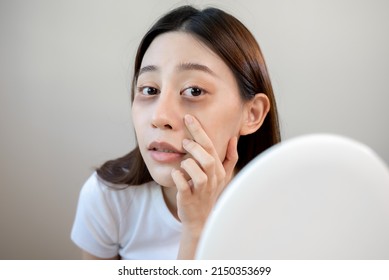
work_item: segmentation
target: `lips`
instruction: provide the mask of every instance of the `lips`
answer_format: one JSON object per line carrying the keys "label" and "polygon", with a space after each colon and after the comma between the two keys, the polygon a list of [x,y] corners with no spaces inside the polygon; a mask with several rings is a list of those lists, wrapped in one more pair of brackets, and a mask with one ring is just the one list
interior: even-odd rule
{"label": "lips", "polygon": [[151,154],[151,157],[156,161],[166,163],[173,162],[178,160],[182,160],[182,159],[186,154],[183,150],[176,148],[170,144],[165,142],[153,142],[147,147]]}
{"label": "lips", "polygon": [[184,154],[186,153],[182,150],[178,149],[171,145],[165,142],[152,142],[148,147],[149,150],[161,152],[170,153],[177,153]]}
{"label": "lips", "polygon": [[160,149],[154,148],[151,150],[155,151],[167,153],[178,153],[176,151],[172,150],[164,149]]}

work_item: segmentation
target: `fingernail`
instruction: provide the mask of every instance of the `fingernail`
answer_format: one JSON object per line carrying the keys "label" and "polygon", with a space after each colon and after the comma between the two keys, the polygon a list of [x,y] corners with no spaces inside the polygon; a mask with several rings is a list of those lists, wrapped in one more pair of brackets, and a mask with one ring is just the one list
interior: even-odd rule
{"label": "fingernail", "polygon": [[185,120],[186,124],[190,125],[193,124],[194,121],[192,116],[190,115],[185,115]]}

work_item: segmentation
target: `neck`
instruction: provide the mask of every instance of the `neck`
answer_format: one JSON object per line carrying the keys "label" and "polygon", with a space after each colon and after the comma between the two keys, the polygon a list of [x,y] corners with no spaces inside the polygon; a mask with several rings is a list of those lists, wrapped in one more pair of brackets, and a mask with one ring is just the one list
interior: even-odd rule
{"label": "neck", "polygon": [[176,219],[179,220],[178,216],[177,207],[177,198],[176,200],[177,193],[177,189],[174,187],[165,187],[161,186],[162,191],[165,202],[169,210]]}

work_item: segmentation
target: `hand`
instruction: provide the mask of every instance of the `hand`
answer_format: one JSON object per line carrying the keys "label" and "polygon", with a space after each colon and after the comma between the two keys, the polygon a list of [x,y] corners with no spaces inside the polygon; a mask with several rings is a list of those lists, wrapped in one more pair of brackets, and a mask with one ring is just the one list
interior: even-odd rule
{"label": "hand", "polygon": [[[197,120],[189,115],[185,115],[185,123],[194,140],[185,139],[183,142],[183,147],[192,157],[181,162],[181,170],[172,170],[172,176],[177,188],[177,208],[178,214],[183,226],[183,235],[181,245],[190,249],[182,255],[189,256],[194,256],[194,252],[199,238],[205,223],[217,199],[231,179],[233,175],[234,168],[238,159],[237,146],[237,137],[231,138],[228,144],[225,158],[222,163],[213,144]],[[189,180],[185,179],[185,175],[190,176]]]}

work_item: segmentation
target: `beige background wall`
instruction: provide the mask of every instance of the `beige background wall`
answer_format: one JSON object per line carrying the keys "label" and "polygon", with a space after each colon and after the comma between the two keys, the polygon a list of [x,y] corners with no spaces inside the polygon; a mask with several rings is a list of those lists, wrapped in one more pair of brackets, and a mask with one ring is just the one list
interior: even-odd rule
{"label": "beige background wall", "polygon": [[345,135],[366,143],[388,162],[389,78],[389,2],[385,0],[308,0],[174,1],[142,1],[30,0],[0,0],[0,259],[70,259],[79,257],[78,249],[68,240],[80,188],[95,166],[107,159],[122,155],[135,145],[130,119],[129,80],[135,49],[142,35],[159,15],[180,4],[191,3],[201,7],[209,4],[225,9],[240,18],[252,31],[260,43],[268,63],[278,101],[284,138],[315,132],[330,132]]}

